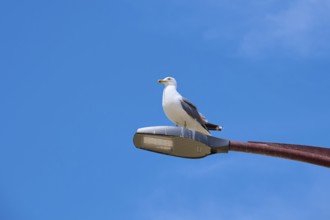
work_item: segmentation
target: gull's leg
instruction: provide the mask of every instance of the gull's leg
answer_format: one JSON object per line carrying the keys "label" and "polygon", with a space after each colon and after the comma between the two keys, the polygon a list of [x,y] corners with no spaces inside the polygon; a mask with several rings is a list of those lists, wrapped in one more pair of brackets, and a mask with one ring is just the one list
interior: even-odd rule
{"label": "gull's leg", "polygon": [[176,121],[175,126],[178,127],[178,123]]}
{"label": "gull's leg", "polygon": [[185,120],[184,123],[184,128],[187,128],[187,124]]}

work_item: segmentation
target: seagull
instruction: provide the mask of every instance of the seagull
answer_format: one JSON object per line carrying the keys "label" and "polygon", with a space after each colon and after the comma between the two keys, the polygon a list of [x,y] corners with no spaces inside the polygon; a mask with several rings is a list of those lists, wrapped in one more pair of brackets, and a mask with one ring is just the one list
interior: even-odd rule
{"label": "seagull", "polygon": [[209,130],[216,130],[221,131],[223,126],[216,125],[208,122],[206,118],[200,113],[195,105],[185,98],[181,96],[181,95],[177,90],[177,84],[176,80],[172,77],[165,77],[164,79],[158,80],[158,83],[164,84],[165,87],[163,91],[162,104],[164,112],[167,117],[171,121],[177,126],[182,126],[185,128],[191,129],[202,133],[207,135],[211,135]]}

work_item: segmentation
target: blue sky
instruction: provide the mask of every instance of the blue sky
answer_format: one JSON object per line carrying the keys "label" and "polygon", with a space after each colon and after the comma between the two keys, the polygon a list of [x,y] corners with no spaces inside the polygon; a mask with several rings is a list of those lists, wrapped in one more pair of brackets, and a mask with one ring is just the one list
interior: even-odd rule
{"label": "blue sky", "polygon": [[288,160],[249,154],[233,153],[212,156],[199,160],[193,160],[170,157],[136,149],[131,141],[137,128],[155,125],[172,125],[163,114],[161,105],[162,87],[156,80],[170,75],[177,79],[179,91],[198,106],[200,110],[210,121],[224,126],[224,131],[212,134],[219,137],[241,141],[269,141],[330,147],[330,103],[330,57],[330,2],[326,0],[289,0],[243,1],[185,0],[153,1],[148,0],[94,1],[33,1],[13,0],[0,3],[0,194],[0,220],[70,220],[141,219],[145,220],[246,219],[315,219],[324,220],[330,218],[330,173],[326,168]]}

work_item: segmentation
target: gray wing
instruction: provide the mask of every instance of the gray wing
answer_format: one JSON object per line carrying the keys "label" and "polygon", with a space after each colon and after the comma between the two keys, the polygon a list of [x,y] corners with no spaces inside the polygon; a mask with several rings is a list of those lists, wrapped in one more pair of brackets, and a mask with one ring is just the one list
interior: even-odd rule
{"label": "gray wing", "polygon": [[198,111],[196,106],[188,100],[184,98],[183,97],[181,101],[180,99],[181,104],[183,108],[187,113],[190,116],[194,119],[198,121],[206,130],[208,130],[206,126],[205,127],[205,122]]}

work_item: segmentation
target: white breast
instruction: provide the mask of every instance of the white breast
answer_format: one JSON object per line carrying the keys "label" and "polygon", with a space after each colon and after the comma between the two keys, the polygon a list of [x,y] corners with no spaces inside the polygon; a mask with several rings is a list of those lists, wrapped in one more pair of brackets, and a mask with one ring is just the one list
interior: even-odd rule
{"label": "white breast", "polygon": [[184,124],[184,120],[183,118],[185,113],[182,109],[180,101],[181,95],[176,91],[175,86],[173,86],[169,85],[164,88],[163,95],[163,99],[162,103],[163,109],[166,115],[174,124],[178,125],[182,125]]}
{"label": "white breast", "polygon": [[162,104],[165,115],[169,118],[170,121],[177,125],[184,126],[187,128],[195,130],[205,134],[209,135],[209,132],[202,127],[198,121],[194,119],[186,113],[186,111],[182,108],[181,101],[182,97],[177,91],[175,86],[173,85],[169,85],[164,88]]}

